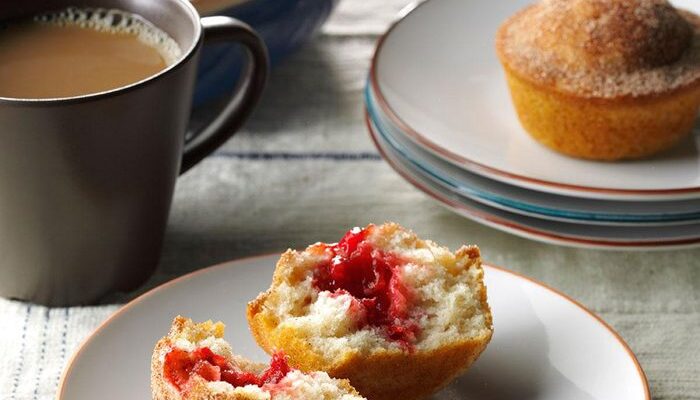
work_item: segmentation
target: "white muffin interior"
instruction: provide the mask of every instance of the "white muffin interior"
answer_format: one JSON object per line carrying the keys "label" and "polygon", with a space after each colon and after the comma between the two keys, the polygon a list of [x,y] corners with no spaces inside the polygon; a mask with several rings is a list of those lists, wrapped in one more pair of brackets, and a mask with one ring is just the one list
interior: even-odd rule
{"label": "white muffin interior", "polygon": [[[306,374],[298,370],[292,370],[276,384],[269,384],[262,387],[251,385],[236,387],[225,381],[214,381],[205,383],[212,394],[244,395],[248,398],[259,400],[294,400],[309,399],[328,400],[332,399],[345,400],[361,400],[365,398],[351,393],[349,385],[340,384],[342,381],[334,379],[324,372],[314,372]],[[202,347],[207,347],[213,352],[226,358],[241,370],[260,374],[267,366],[249,361],[233,353],[230,344],[220,337],[214,336],[217,329],[217,324],[209,325],[211,329],[207,332],[206,325],[197,324],[191,324],[176,337],[171,338],[173,345],[172,347],[187,351],[192,351]],[[162,361],[169,349],[165,349],[160,356]],[[208,334],[212,336],[202,337]],[[221,328],[218,332],[223,333]]]}
{"label": "white muffin interior", "polygon": [[332,399],[343,400],[359,400],[364,398],[358,395],[351,393],[347,386],[339,385],[339,381],[330,377],[326,372],[314,372],[305,374],[297,370],[293,370],[286,375],[278,384],[276,389],[271,390],[273,400],[294,400],[309,399],[328,400]]}
{"label": "white muffin interior", "polygon": [[[469,247],[464,247],[455,253],[430,241],[420,240],[414,233],[402,229],[395,225],[384,225],[372,229],[367,238],[374,248],[399,255],[406,262],[397,269],[400,278],[413,294],[408,316],[419,324],[420,329],[414,345],[416,350],[431,350],[448,343],[490,334],[490,313],[483,309],[481,299],[482,293],[480,260]],[[266,307],[279,321],[278,329],[291,328],[303,335],[312,347],[330,359],[340,357],[346,350],[366,353],[383,349],[401,349],[400,344],[387,338],[380,328],[368,325],[360,326],[362,311],[353,306],[353,298],[350,294],[332,293],[315,289],[313,282],[314,271],[326,260],[328,256],[309,250],[294,254],[293,267],[288,273],[304,277],[300,281],[284,280],[280,285],[273,288],[274,295],[267,298]]]}

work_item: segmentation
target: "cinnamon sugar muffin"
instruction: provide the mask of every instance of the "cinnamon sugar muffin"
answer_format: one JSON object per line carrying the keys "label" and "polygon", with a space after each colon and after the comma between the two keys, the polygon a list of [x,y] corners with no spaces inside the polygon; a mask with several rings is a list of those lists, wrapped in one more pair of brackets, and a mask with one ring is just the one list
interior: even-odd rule
{"label": "cinnamon sugar muffin", "polygon": [[290,364],[305,371],[322,370],[336,378],[347,378],[354,387],[370,400],[417,399],[431,394],[469,367],[487,346],[492,334],[492,319],[486,296],[479,252],[477,246],[464,246],[454,253],[429,241],[422,240],[413,233],[392,222],[382,225],[350,230],[338,244],[317,243],[300,252],[290,250],[283,254],[277,265],[270,289],[248,304],[248,321],[257,341],[269,354],[282,349],[289,357]]}
{"label": "cinnamon sugar muffin", "polygon": [[151,364],[151,376],[152,398],[156,400],[364,400],[346,380],[331,379],[325,372],[316,372],[306,373],[290,368],[283,354],[279,353],[274,355],[270,366],[252,362],[234,354],[229,344],[223,339],[224,325],[220,322],[214,323],[209,321],[198,324],[189,319],[179,316],[174,320],[169,334],[158,342],[153,353]]}
{"label": "cinnamon sugar muffin", "polygon": [[498,30],[496,42],[497,51],[504,68],[514,104],[523,127],[537,140],[548,147],[571,156],[599,160],[611,160],[645,157],[671,147],[691,131],[700,103],[700,18],[689,12],[676,9],[665,0],[542,0],[513,15]]}

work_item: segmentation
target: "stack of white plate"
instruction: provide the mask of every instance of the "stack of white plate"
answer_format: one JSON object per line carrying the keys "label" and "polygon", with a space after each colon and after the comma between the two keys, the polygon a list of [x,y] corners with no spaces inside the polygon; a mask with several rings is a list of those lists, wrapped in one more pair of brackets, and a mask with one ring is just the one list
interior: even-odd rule
{"label": "stack of white plate", "polygon": [[[538,144],[521,127],[511,103],[503,74],[494,49],[494,36],[499,23],[530,2],[525,0],[503,2],[451,0],[430,0],[417,7],[391,28],[378,44],[366,91],[367,124],[372,137],[381,153],[394,169],[415,186],[459,214],[490,226],[522,236],[547,242],[582,247],[652,249],[700,246],[700,135],[695,134],[673,150],[650,159],[610,163],[579,160],[560,155]],[[678,4],[699,13],[700,4],[689,1]]]}

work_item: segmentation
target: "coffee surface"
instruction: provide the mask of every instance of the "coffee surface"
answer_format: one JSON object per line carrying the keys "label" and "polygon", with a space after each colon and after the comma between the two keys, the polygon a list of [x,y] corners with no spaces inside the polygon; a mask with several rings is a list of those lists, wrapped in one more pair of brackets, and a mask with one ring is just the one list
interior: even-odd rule
{"label": "coffee surface", "polygon": [[[118,18],[114,17],[114,10],[108,12],[81,14],[82,10],[72,10],[71,14],[56,14],[7,25],[0,30],[0,97],[32,99],[70,97],[95,93],[117,88],[142,80],[159,72],[173,62],[173,58],[161,44],[168,42],[169,37],[163,37],[145,41],[144,31],[132,20],[127,20],[122,13]],[[155,28],[142,20],[137,20],[151,31],[150,38]],[[83,15],[83,20],[72,15]],[[66,21],[72,19],[79,22]]]}

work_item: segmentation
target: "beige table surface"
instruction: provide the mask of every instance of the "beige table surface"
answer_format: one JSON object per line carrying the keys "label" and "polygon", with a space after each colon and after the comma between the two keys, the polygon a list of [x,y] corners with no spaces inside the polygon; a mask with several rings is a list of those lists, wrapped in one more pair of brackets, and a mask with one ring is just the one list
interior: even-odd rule
{"label": "beige table surface", "polygon": [[[418,233],[455,248],[462,243],[478,243],[487,261],[501,265],[543,281],[571,295],[604,318],[627,340],[647,372],[654,399],[700,399],[700,249],[669,252],[613,252],[572,249],[534,242],[488,228],[454,215],[402,180],[378,156],[363,126],[362,96],[368,65],[377,39],[408,1],[404,0],[344,0],[316,40],[275,70],[261,105],[245,129],[216,154],[185,175],[178,183],[161,264],[156,274],[140,292],[183,273],[226,260],[300,246],[320,240],[335,242],[348,227],[392,220],[412,228]],[[0,399],[48,399],[54,396],[58,378],[69,356],[88,333],[118,307],[138,293],[112,295],[101,306],[50,309],[0,299]]]}

